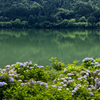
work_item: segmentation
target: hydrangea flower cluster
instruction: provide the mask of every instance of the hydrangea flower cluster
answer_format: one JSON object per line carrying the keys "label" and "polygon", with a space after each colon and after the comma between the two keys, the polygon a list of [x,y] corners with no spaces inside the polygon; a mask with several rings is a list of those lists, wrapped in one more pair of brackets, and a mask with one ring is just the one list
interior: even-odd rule
{"label": "hydrangea flower cluster", "polygon": [[93,61],[95,59],[91,58],[84,58],[82,61],[82,62]]}
{"label": "hydrangea flower cluster", "polygon": [[0,82],[0,87],[5,86],[3,85],[7,85],[7,83],[5,82]]}
{"label": "hydrangea flower cluster", "polygon": [[[47,90],[51,89],[55,89],[60,92],[58,93],[65,91],[72,94],[70,95],[73,97],[77,97],[78,95],[82,95],[87,96],[87,94],[92,98],[95,94],[100,92],[100,67],[99,65],[100,61],[96,59],[95,61],[93,58],[86,58],[82,60],[82,65],[78,66],[74,65],[76,64],[71,64],[67,66],[64,70],[60,71],[55,70],[58,76],[57,77],[55,73],[55,78],[49,80],[53,75],[47,72],[49,75],[45,74],[46,70],[42,69],[44,68],[44,66],[40,66],[36,64],[34,64],[30,61],[31,62],[23,62],[25,63],[18,62],[15,64],[5,66],[5,68],[4,69],[0,69],[0,88],[10,87],[11,86],[16,84],[17,83],[22,87],[26,86],[28,87],[32,85],[33,86],[37,85],[38,86],[45,88]],[[45,77],[49,79],[47,81],[45,78]],[[53,71],[55,71],[54,68]],[[89,65],[88,63],[89,61]]]}
{"label": "hydrangea flower cluster", "polygon": [[[43,68],[45,66],[40,66],[36,64],[34,64],[31,62],[26,62],[22,63],[20,62],[16,62],[16,64],[8,65],[5,66],[5,69],[1,69],[0,71],[1,73],[0,77],[0,81],[5,80],[5,82],[0,82],[0,85],[1,87],[10,83],[18,81],[21,82],[25,81],[24,82],[26,83],[21,83],[21,85],[28,84],[30,84],[30,82],[27,81],[29,80],[24,80],[20,79],[21,71],[19,74],[19,70],[23,71],[27,71],[33,69],[35,67],[39,68]],[[34,83],[33,81],[33,79],[31,83]],[[40,84],[41,86],[42,84],[42,83]],[[48,87],[48,85],[45,86]],[[44,83],[43,84],[47,84],[45,83]]]}
{"label": "hydrangea flower cluster", "polygon": [[45,82],[32,80],[26,81],[25,79],[25,83],[24,81],[23,83],[22,80],[18,80],[21,82],[22,82],[21,84],[21,86],[31,84],[38,84],[42,86],[46,86],[44,87],[49,88],[48,84]]}

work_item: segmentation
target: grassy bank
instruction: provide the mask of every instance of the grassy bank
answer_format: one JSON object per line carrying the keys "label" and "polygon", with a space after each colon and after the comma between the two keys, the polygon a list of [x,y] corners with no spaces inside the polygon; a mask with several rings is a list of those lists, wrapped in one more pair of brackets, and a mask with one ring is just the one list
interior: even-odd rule
{"label": "grassy bank", "polygon": [[82,63],[80,64],[79,65],[77,61],[72,62],[74,63],[72,64],[65,65],[64,63],[60,62],[55,58],[51,58],[51,66],[40,66],[31,62],[23,62],[25,63],[17,62],[16,64],[4,66],[6,67],[4,69],[0,69],[0,99],[3,100],[99,100],[100,98],[100,80],[100,58],[94,60],[93,58],[87,58],[83,59]]}

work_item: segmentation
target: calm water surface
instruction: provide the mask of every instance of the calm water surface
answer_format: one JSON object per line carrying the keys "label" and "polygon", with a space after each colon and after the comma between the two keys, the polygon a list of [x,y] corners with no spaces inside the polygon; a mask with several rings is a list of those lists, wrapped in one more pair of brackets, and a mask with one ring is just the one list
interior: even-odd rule
{"label": "calm water surface", "polygon": [[67,30],[63,29],[59,30],[47,29],[46,30],[40,29],[29,29],[25,30],[21,29],[8,29],[4,30],[0,30],[0,67],[2,67],[8,64],[13,64],[17,62],[34,61],[32,62],[37,63],[40,65],[50,65],[50,63],[49,59],[52,57],[57,57],[58,60],[64,62],[65,64],[72,63],[74,59],[75,60],[79,60],[81,62],[82,59],[86,57],[91,57],[96,58],[100,57],[100,31],[98,30],[93,30],[71,29]]}

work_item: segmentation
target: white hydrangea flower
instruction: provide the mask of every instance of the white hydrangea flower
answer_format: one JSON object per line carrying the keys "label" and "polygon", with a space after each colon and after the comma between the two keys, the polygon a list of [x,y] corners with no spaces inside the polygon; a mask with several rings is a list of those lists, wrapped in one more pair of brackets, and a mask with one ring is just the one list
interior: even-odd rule
{"label": "white hydrangea flower", "polygon": [[68,85],[64,84],[63,87],[66,87]]}
{"label": "white hydrangea flower", "polygon": [[22,80],[19,80],[17,81],[22,82]]}
{"label": "white hydrangea flower", "polygon": [[66,88],[66,90],[69,90],[69,88]]}
{"label": "white hydrangea flower", "polygon": [[61,80],[65,80],[65,78],[61,78]]}
{"label": "white hydrangea flower", "polygon": [[92,89],[90,88],[87,89],[90,91],[92,91]]}
{"label": "white hydrangea flower", "polygon": [[72,79],[72,77],[68,77],[68,79]]}
{"label": "white hydrangea flower", "polygon": [[52,87],[56,88],[57,86],[56,85],[52,85]]}
{"label": "white hydrangea flower", "polygon": [[60,86],[59,85],[58,89],[62,89],[64,87]]}
{"label": "white hydrangea flower", "polygon": [[68,82],[66,81],[68,80],[63,80],[64,83]]}
{"label": "white hydrangea flower", "polygon": [[65,84],[62,82],[58,83],[61,84]]}
{"label": "white hydrangea flower", "polygon": [[100,73],[98,73],[98,76],[100,76]]}
{"label": "white hydrangea flower", "polygon": [[75,74],[70,73],[67,73],[67,75],[73,75]]}
{"label": "white hydrangea flower", "polygon": [[72,93],[76,93],[76,90],[72,90]]}
{"label": "white hydrangea flower", "polygon": [[76,91],[79,89],[75,88],[73,89]]}
{"label": "white hydrangea flower", "polygon": [[89,75],[89,73],[86,73],[86,75]]}
{"label": "white hydrangea flower", "polygon": [[93,95],[93,93],[91,92],[89,92],[89,95]]}

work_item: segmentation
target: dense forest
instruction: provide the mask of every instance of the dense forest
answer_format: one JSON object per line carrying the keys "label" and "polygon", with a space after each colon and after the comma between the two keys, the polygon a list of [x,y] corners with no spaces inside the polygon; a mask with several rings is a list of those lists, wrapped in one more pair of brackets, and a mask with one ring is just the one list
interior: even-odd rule
{"label": "dense forest", "polygon": [[39,28],[61,28],[78,27],[87,27],[91,28],[95,27],[99,28],[100,26],[100,0],[0,0],[0,27],[3,28],[15,28],[13,27],[19,28],[23,28],[21,27],[28,28],[34,28],[32,27]]}

